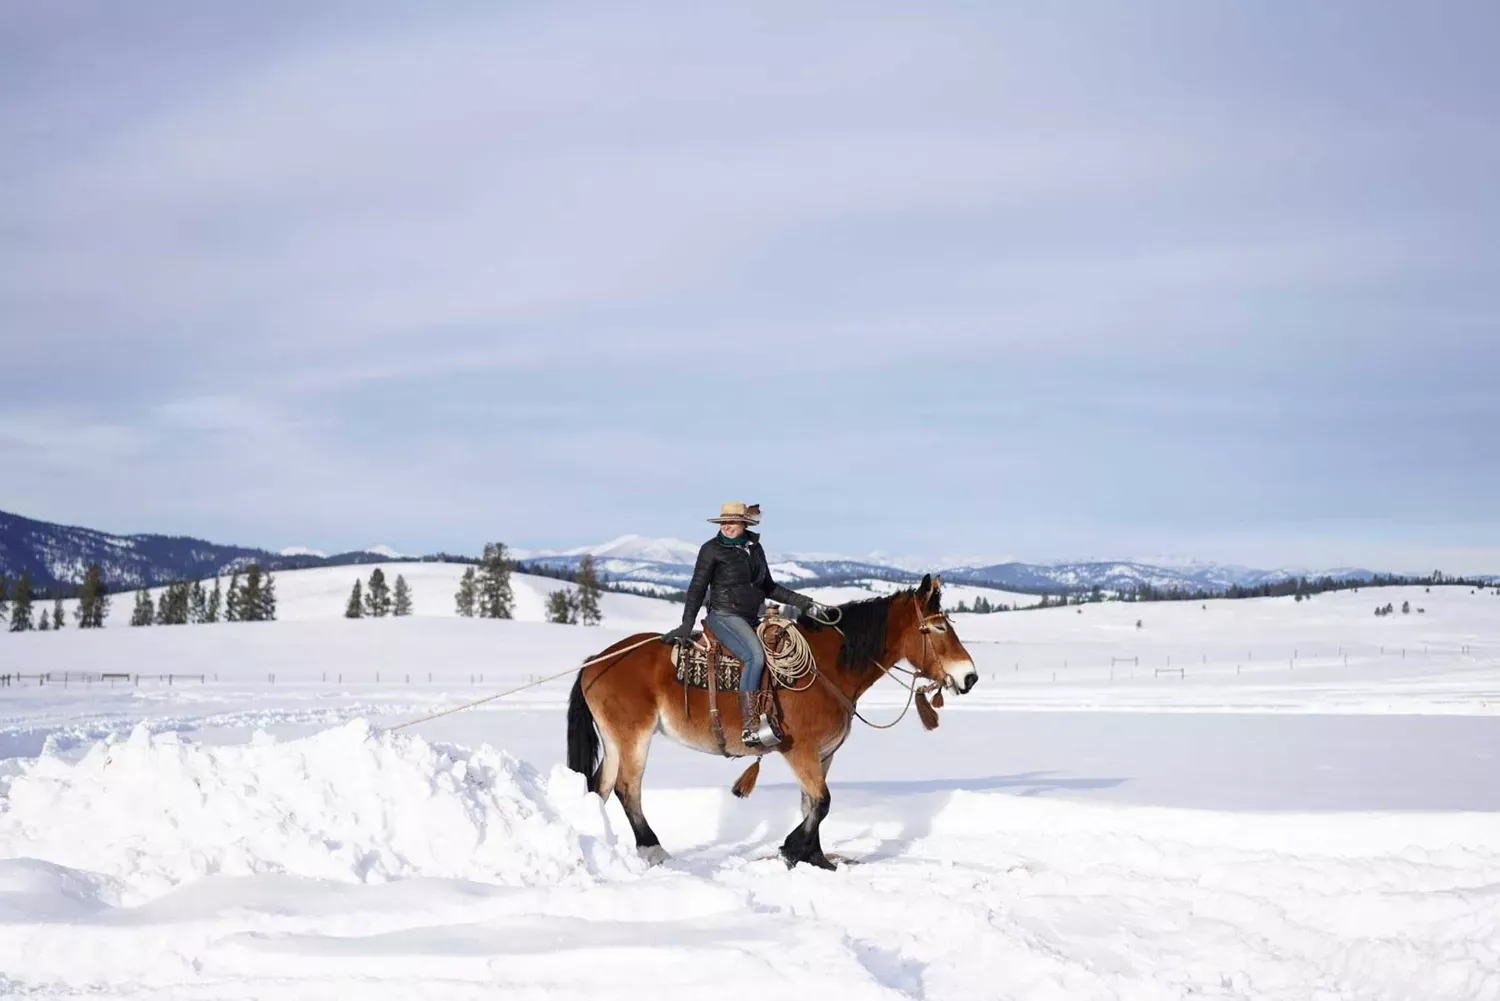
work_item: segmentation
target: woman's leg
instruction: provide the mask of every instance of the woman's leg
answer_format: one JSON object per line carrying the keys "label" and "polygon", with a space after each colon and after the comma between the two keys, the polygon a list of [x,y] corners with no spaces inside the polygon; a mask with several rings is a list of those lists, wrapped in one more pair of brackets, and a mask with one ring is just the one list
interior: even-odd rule
{"label": "woman's leg", "polygon": [[764,668],[764,650],[759,638],[748,621],[736,615],[709,612],[708,624],[718,638],[744,664],[738,695],[742,721],[741,741],[748,747],[775,747],[779,742],[779,735],[756,711],[757,693]]}
{"label": "woman's leg", "polygon": [[759,688],[764,667],[764,649],[758,635],[748,621],[736,615],[710,612],[708,616],[708,624],[718,638],[745,666],[741,677],[740,690],[753,692]]}

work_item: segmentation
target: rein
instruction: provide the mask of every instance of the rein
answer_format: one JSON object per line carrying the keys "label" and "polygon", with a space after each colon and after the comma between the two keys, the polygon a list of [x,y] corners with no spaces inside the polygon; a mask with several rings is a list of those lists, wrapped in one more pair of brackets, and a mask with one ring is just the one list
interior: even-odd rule
{"label": "rein", "polygon": [[[895,671],[907,675],[910,680],[904,684],[908,691],[908,698],[899,715],[891,723],[882,724],[872,723],[859,712],[854,701],[820,670],[817,675],[844,705],[846,713],[875,729],[889,729],[899,724],[910,709],[918,694],[917,680],[921,677],[918,671],[901,667],[894,662],[888,667],[871,656],[870,662],[888,677]],[[947,618],[942,612],[923,615],[918,607],[917,612],[919,624],[918,631],[923,636],[924,652],[931,649],[930,633],[933,621]],[[933,681],[920,692],[925,700],[926,692],[941,688],[941,683]]]}

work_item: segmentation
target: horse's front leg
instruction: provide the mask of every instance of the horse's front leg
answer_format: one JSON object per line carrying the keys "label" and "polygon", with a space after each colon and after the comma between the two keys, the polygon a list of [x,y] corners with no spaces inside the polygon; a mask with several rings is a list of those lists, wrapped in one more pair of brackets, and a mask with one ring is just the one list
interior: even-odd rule
{"label": "horse's front leg", "polygon": [[820,759],[816,747],[797,744],[788,750],[784,756],[802,788],[803,817],[801,823],[789,833],[780,849],[783,858],[789,868],[802,861],[827,870],[837,868],[826,857],[821,846],[819,830],[822,821],[828,812],[831,800],[825,779],[826,759]]}

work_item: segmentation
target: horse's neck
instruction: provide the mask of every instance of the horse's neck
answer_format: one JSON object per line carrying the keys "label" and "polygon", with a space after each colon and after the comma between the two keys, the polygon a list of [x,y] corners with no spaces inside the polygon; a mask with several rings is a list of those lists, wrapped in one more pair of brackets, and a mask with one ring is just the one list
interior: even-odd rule
{"label": "horse's neck", "polygon": [[900,658],[901,634],[891,625],[897,610],[893,606],[888,617],[885,643],[877,663],[843,666],[838,663],[837,646],[830,661],[833,669],[826,672],[851,701],[856,701],[876,683],[888,673],[888,669]]}

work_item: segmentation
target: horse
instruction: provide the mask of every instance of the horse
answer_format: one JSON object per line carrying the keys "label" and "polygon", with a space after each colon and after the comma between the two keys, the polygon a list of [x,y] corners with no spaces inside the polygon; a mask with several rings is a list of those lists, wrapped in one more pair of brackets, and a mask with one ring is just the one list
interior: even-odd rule
{"label": "horse", "polygon": [[[802,790],[802,819],[785,838],[779,853],[789,869],[802,862],[827,870],[836,868],[824,853],[818,832],[832,802],[826,780],[833,757],[850,733],[859,697],[903,659],[911,666],[913,694],[930,728],[937,719],[915,688],[919,678],[960,695],[968,693],[979,680],[974,664],[941,606],[941,580],[929,574],[914,588],[839,606],[837,625],[822,624],[803,612],[796,621],[815,658],[815,676],[802,687],[780,689],[782,741],[773,748],[746,747],[735,728],[725,728],[723,750],[710,728],[707,690],[683,687],[676,679],[669,645],[648,640],[661,634],[639,633],[611,645],[580,669],[570,694],[567,722],[567,766],[585,776],[588,789],[606,800],[617,795],[632,828],[639,854],[653,865],[669,858],[642,811],[642,781],[651,738],[659,731],[685,746],[705,753],[758,758],[735,785],[735,795],[748,796],[762,755],[771,749],[783,754]],[[737,719],[736,693],[731,691],[718,694],[720,714]]]}

